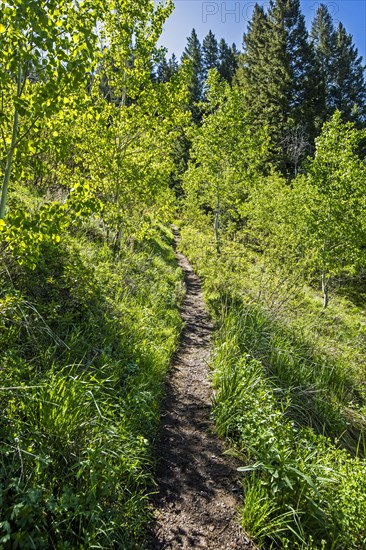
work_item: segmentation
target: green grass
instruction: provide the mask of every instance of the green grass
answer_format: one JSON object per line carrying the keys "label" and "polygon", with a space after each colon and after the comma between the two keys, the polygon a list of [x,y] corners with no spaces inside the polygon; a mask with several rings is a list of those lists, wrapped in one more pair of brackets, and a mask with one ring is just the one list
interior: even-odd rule
{"label": "green grass", "polygon": [[105,242],[104,228],[95,220],[64,235],[61,243],[45,244],[35,271],[19,264],[4,247],[1,252],[0,331],[1,366],[0,376],[0,548],[141,548],[144,544],[147,526],[150,519],[148,497],[154,486],[152,447],[159,421],[159,411],[165,376],[181,330],[178,308],[182,295],[182,278],[171,247],[171,233],[162,228],[147,241],[136,245],[133,251],[126,244],[116,256]]}
{"label": "green grass", "polygon": [[256,541],[259,545],[263,545],[266,539],[269,538],[276,542],[281,543],[281,535],[288,530],[288,524],[292,517],[292,511],[282,513],[273,501],[269,498],[266,489],[262,485],[260,480],[256,477],[251,477],[244,485],[244,503],[240,511],[240,515],[241,521],[251,539]]}
{"label": "green grass", "polygon": [[[205,299],[216,321],[215,344],[211,362],[214,387],[213,411],[219,435],[228,439],[241,455],[244,493],[241,517],[243,527],[262,548],[363,548],[366,544],[365,454],[364,435],[366,418],[363,357],[366,352],[364,334],[365,310],[342,292],[334,293],[328,309],[322,312],[320,295],[316,289],[272,271],[258,254],[244,250],[240,243],[224,241],[221,258],[216,258],[210,232],[189,227],[182,230],[182,246],[204,279]],[[202,244],[199,253],[195,245],[198,241]]]}

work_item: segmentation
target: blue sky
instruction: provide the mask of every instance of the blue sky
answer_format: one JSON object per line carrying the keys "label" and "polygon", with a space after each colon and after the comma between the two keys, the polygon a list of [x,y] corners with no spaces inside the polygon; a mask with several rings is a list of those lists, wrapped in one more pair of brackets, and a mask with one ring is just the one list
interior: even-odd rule
{"label": "blue sky", "polygon": [[[179,58],[186,44],[186,39],[194,26],[201,41],[211,28],[218,39],[222,37],[230,44],[234,41],[240,50],[242,43],[242,36],[252,12],[256,0],[225,1],[178,0],[174,0],[175,10],[165,25],[164,32],[159,43],[167,47],[170,54],[174,52]],[[348,32],[353,35],[354,42],[366,65],[366,0],[316,0],[301,0],[301,6],[309,28],[312,19],[320,3],[326,3],[336,26],[340,20],[344,24]],[[268,0],[258,0],[261,4],[268,5]]]}

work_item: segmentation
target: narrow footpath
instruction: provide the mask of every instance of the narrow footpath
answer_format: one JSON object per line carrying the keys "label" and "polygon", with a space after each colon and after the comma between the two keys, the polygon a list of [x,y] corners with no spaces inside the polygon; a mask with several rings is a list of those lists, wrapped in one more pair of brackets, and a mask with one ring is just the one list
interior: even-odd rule
{"label": "narrow footpath", "polygon": [[[153,530],[151,550],[196,549],[228,550],[254,548],[241,530],[237,518],[237,510],[240,505],[242,492],[237,467],[237,461],[224,453],[225,445],[215,434],[210,414],[212,389],[209,379],[208,366],[213,328],[203,302],[201,283],[184,255],[176,252],[177,260],[185,275],[186,294],[182,305],[181,314],[185,324],[179,349],[174,358],[166,390],[165,410],[162,417],[161,434],[156,451],[158,463],[157,470],[158,490],[153,503],[156,510],[156,521]],[[175,231],[175,244],[179,234]]]}

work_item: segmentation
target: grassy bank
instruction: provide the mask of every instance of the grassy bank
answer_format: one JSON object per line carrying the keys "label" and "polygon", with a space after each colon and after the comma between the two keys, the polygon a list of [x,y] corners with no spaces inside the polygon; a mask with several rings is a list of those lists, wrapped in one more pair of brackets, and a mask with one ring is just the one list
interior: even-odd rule
{"label": "grassy bank", "polygon": [[[151,449],[159,419],[159,406],[164,378],[179,335],[181,324],[178,307],[182,294],[181,272],[176,265],[169,232],[162,228],[142,243],[123,243],[117,256],[108,244],[103,226],[96,218],[64,233],[60,242],[48,242],[43,245],[35,269],[31,269],[4,244],[1,250],[0,289],[0,354],[0,548],[142,548],[145,528],[149,518],[146,494],[153,489],[153,467]],[[24,190],[21,207],[32,210],[39,199]]]}
{"label": "grassy bank", "polygon": [[214,389],[214,412],[218,433],[231,441],[242,460],[244,498],[241,517],[243,527],[261,547],[298,548],[362,548],[366,545],[365,452],[364,432],[366,415],[364,386],[365,378],[363,359],[366,351],[365,312],[359,291],[357,305],[353,299],[350,282],[335,292],[327,310],[322,311],[320,292],[282,273],[271,271],[261,256],[250,251],[239,242],[223,241],[221,256],[217,258],[209,230],[187,227],[182,230],[182,246],[204,279],[206,301],[216,321],[215,347],[212,362]]}

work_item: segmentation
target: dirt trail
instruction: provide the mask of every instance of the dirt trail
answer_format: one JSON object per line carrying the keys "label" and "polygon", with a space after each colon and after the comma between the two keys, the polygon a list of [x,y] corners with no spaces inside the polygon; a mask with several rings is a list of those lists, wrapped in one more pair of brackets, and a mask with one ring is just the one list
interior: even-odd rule
{"label": "dirt trail", "polygon": [[[182,305],[181,314],[185,324],[179,349],[172,363],[170,378],[167,384],[167,394],[161,429],[161,436],[157,450],[158,465],[157,469],[158,491],[153,503],[156,510],[156,523],[153,529],[153,539],[150,548],[156,550],[189,549],[187,548],[221,550],[253,548],[236,521],[236,512],[240,502],[241,492],[236,460],[224,454],[225,448],[223,442],[216,437],[210,416],[212,391],[208,376],[208,364],[211,346],[212,326],[204,305],[200,281],[183,254],[177,253],[177,260],[185,275],[186,295]],[[175,231],[175,242],[179,237]]]}

